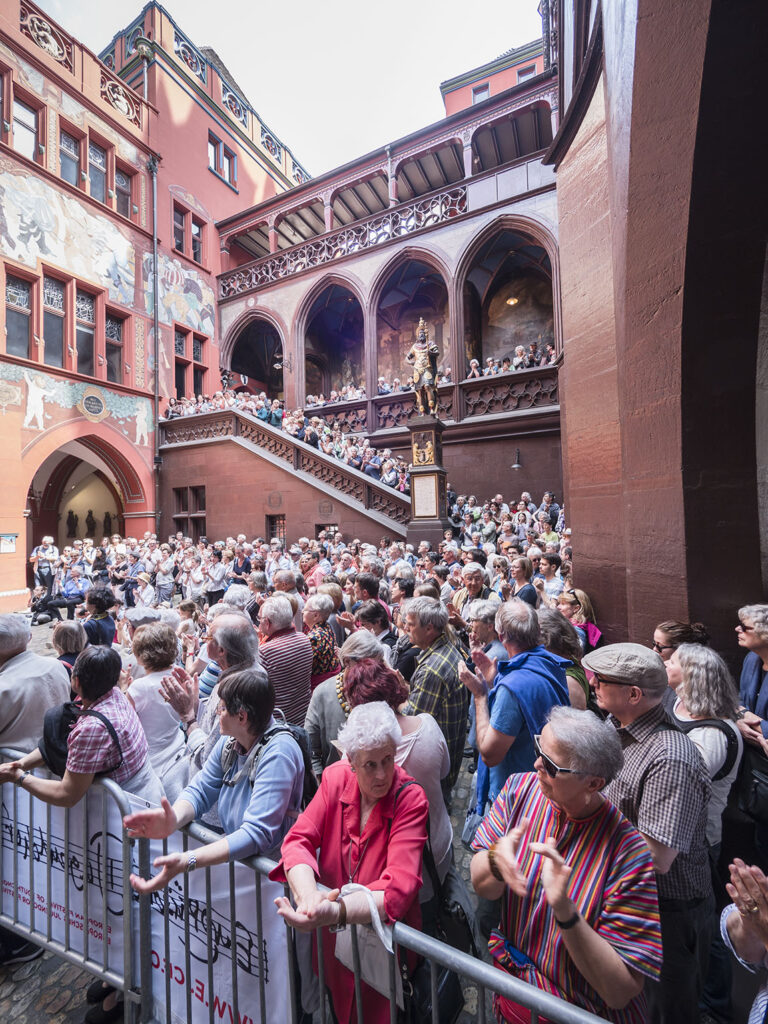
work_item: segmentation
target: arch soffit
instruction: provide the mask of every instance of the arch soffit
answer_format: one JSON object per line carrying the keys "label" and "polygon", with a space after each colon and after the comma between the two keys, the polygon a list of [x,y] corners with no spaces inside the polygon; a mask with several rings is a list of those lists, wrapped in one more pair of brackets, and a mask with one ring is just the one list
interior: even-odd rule
{"label": "arch soffit", "polygon": [[69,441],[76,440],[99,456],[110,469],[122,492],[124,505],[143,506],[148,509],[153,495],[153,481],[151,471],[142,458],[137,458],[136,449],[125,436],[114,428],[102,422],[97,425],[84,419],[71,421],[52,428],[27,446],[22,454],[22,465],[25,471],[25,485],[28,490],[37,471],[46,458]]}
{"label": "arch soffit", "polygon": [[468,273],[473,261],[482,247],[496,234],[504,230],[513,230],[529,236],[531,240],[542,247],[549,258],[552,269],[552,282],[554,291],[556,281],[559,277],[559,253],[556,240],[548,228],[542,223],[524,215],[504,214],[489,223],[469,241],[459,256],[455,275],[457,292],[461,294]]}
{"label": "arch soffit", "polygon": [[247,326],[256,321],[261,320],[273,327],[278,332],[284,353],[286,349],[286,340],[289,336],[287,326],[279,315],[270,310],[261,307],[245,309],[230,325],[220,347],[221,365],[230,366],[235,345],[240,335]]}
{"label": "arch soffit", "polygon": [[404,263],[414,261],[423,262],[440,274],[449,297],[452,273],[447,264],[434,251],[415,246],[409,246],[397,253],[381,267],[372,284],[369,295],[368,309],[371,315],[375,317],[382,293],[391,274]]}
{"label": "arch soffit", "polygon": [[[66,486],[72,474],[82,460],[78,456],[67,455],[53,471],[43,493],[42,506],[43,510],[57,511],[64,496]],[[119,512],[122,510],[123,501],[112,480],[99,468],[93,467],[94,475],[104,484],[111,495]]]}
{"label": "arch soffit", "polygon": [[336,272],[324,276],[312,284],[299,304],[294,319],[295,336],[301,341],[304,337],[308,324],[309,313],[314,302],[325,289],[335,285],[349,291],[358,302],[365,317],[366,299],[361,282],[354,276]]}
{"label": "arch soffit", "polygon": [[484,120],[473,128],[470,141],[470,144],[474,143],[477,134],[482,130],[492,128],[517,116],[533,110],[537,108],[545,110],[551,115],[551,105],[547,99],[538,97],[531,97],[529,102],[522,105],[511,110],[507,109],[505,112],[499,112],[498,116]]}
{"label": "arch soffit", "polygon": [[[463,149],[464,144],[460,131],[456,135],[442,138],[438,141],[429,142],[425,142],[424,147],[416,151],[410,151],[397,158],[393,166],[393,175],[396,177],[404,165],[422,159],[451,145],[455,144]],[[414,200],[408,201],[416,201],[421,197],[416,196]],[[445,188],[452,187],[446,184]],[[460,184],[458,180],[455,184]]]}

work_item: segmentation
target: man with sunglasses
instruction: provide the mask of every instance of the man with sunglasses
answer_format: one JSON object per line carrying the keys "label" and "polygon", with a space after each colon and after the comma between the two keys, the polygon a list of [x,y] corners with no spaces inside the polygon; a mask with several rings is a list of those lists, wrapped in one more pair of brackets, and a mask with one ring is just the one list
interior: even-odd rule
{"label": "man with sunglasses", "polygon": [[650,1023],[655,1024],[698,1024],[698,1005],[709,957],[714,901],[706,842],[707,811],[711,788],[705,765],[691,740],[671,723],[661,703],[669,683],[661,656],[639,644],[623,643],[599,648],[585,655],[581,665],[594,674],[593,685],[598,705],[611,716],[624,750],[624,766],[604,794],[637,827],[651,850],[657,879],[664,957],[660,981],[647,984]]}

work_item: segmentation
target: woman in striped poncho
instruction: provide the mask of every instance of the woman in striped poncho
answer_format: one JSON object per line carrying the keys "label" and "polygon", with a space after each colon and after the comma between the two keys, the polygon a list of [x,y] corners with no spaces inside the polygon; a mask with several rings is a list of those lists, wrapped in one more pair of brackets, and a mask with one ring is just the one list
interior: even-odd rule
{"label": "woman in striped poncho", "polygon": [[[618,1024],[644,1024],[646,1017],[642,993],[644,977],[658,978],[662,955],[656,883],[650,851],[641,834],[602,794],[602,789],[622,769],[623,755],[616,730],[590,712],[555,706],[541,735],[534,738],[537,755],[534,773],[511,775],[476,834],[471,868],[473,885],[480,896],[501,900],[501,921],[488,943],[496,966],[524,981]],[[499,1021],[528,1024],[528,1010],[497,995],[495,1009]]]}

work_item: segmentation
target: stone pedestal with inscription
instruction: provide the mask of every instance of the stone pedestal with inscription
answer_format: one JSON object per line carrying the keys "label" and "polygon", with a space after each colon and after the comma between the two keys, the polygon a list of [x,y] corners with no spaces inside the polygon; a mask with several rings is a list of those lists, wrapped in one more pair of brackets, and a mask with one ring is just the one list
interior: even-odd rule
{"label": "stone pedestal with inscription", "polygon": [[420,541],[427,540],[432,548],[436,549],[446,530],[451,528],[447,513],[447,473],[442,463],[442,435],[445,425],[436,417],[429,414],[412,419],[408,425],[411,442],[410,486],[411,494],[411,518],[407,530],[407,541],[417,548]]}

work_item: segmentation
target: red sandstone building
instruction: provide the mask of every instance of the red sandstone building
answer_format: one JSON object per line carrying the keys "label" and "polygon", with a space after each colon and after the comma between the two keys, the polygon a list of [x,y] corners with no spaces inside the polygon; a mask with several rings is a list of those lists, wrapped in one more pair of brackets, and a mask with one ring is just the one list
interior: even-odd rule
{"label": "red sandstone building", "polygon": [[[580,585],[594,597],[606,635],[646,642],[658,618],[703,618],[725,651],[734,609],[764,593],[766,436],[764,347],[758,346],[765,232],[760,162],[734,159],[721,134],[751,139],[756,102],[760,5],[747,2],[727,15],[709,0],[681,6],[635,0],[613,6],[578,0],[543,0],[541,39],[442,84],[446,118],[312,180],[276,134],[261,121],[216,54],[199,48],[153,3],[96,58],[27,2],[6,4],[0,19],[2,241],[5,333],[0,337],[4,488],[0,500],[0,602],[19,606],[28,545],[46,531],[65,541],[68,512],[77,514],[82,537],[88,509],[134,535],[159,521],[161,531],[299,534],[332,523],[360,536],[403,535],[410,512],[407,500],[240,413],[212,414],[155,426],[155,405],[175,393],[218,389],[220,365],[235,373],[238,386],[265,389],[295,408],[350,381],[365,386],[367,399],[311,410],[393,450],[407,450],[410,395],[377,395],[378,377],[399,378],[420,317],[424,318],[452,380],[440,388],[446,462],[453,485],[482,494],[564,487]],[[468,377],[470,361],[502,356],[532,342],[555,346],[556,365],[488,378]]]}

